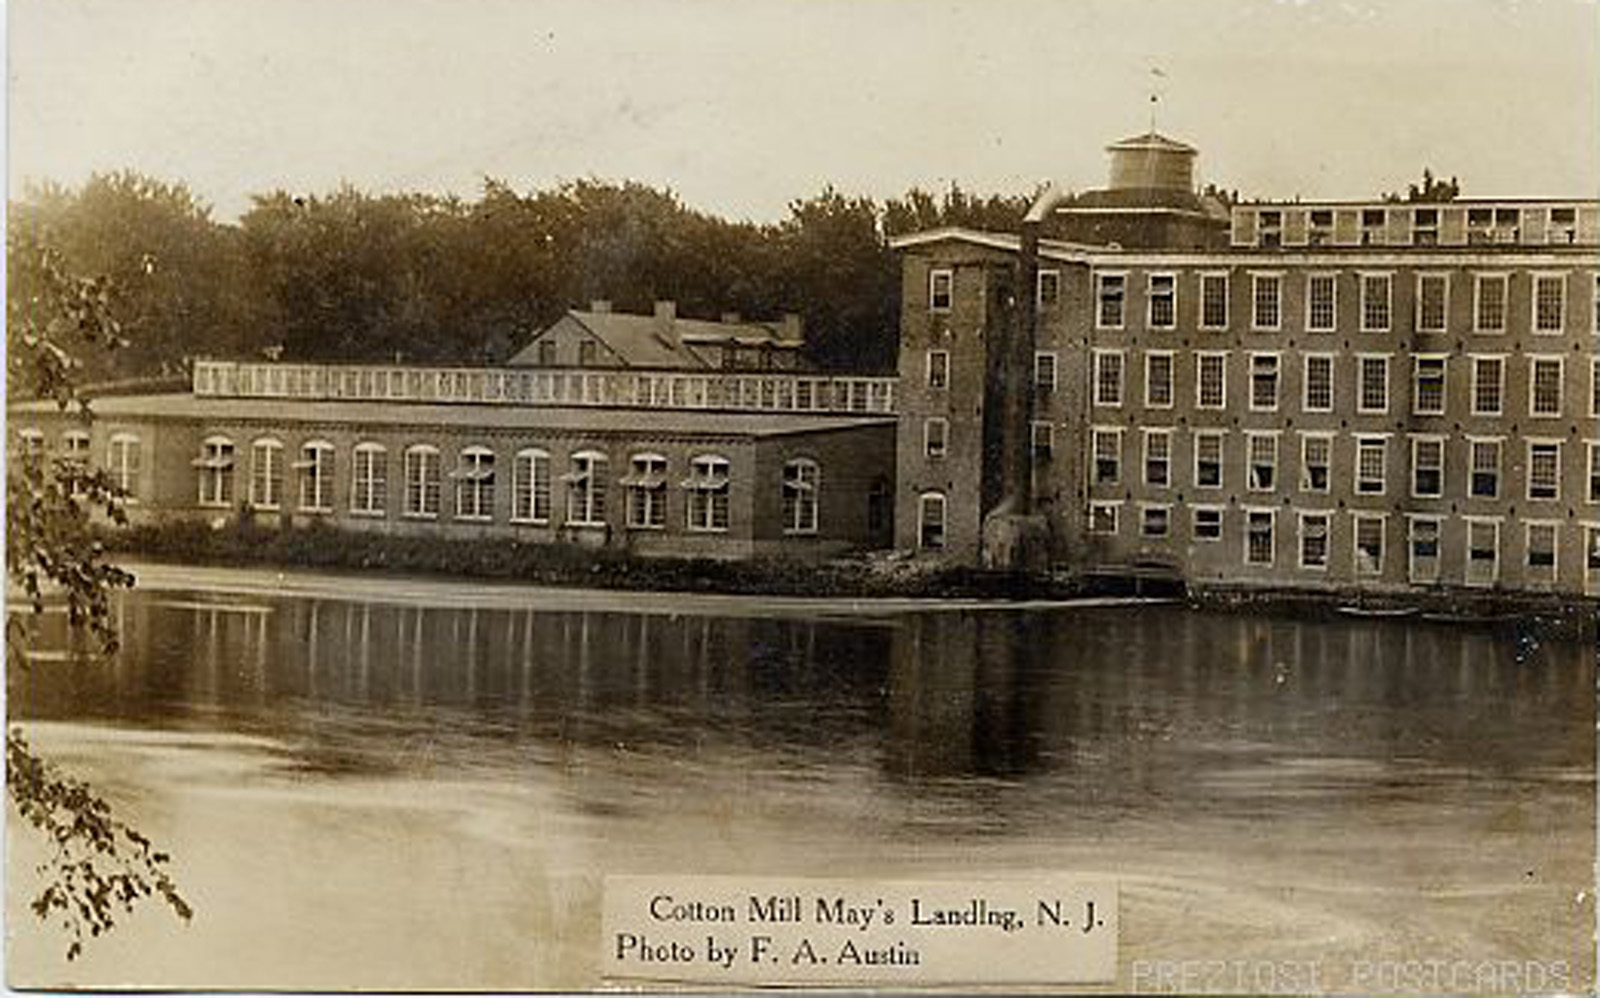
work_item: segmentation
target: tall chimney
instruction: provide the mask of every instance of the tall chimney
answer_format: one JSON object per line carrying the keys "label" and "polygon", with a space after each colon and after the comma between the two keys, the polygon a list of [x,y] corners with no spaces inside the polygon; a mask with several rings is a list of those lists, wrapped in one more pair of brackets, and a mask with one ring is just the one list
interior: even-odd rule
{"label": "tall chimney", "polygon": [[788,312],[782,315],[777,332],[777,338],[781,343],[798,345],[803,342],[804,336],[803,319],[798,313]]}
{"label": "tall chimney", "polygon": [[654,305],[654,313],[657,337],[675,350],[682,346],[678,333],[676,319],[676,302],[669,300],[657,300]]}

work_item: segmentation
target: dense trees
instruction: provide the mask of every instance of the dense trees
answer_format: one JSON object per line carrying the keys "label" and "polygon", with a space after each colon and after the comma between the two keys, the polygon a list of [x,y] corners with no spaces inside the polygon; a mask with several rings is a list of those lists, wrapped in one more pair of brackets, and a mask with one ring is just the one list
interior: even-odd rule
{"label": "dense trees", "polygon": [[316,196],[277,191],[258,196],[236,224],[220,224],[186,187],[126,172],[92,177],[82,188],[34,187],[10,205],[11,229],[58,250],[76,272],[107,275],[123,291],[130,348],[86,367],[91,380],[179,372],[193,356],[281,356],[288,359],[494,362],[570,307],[605,298],[622,310],[648,311],[654,299],[676,299],[681,314],[711,317],[730,311],[761,319],[792,311],[805,316],[812,359],[827,366],[885,368],[893,365],[898,291],[897,267],[886,242],[892,235],[946,224],[1012,230],[1030,201],[1026,195],[977,197],[953,187],[939,196],[918,189],[883,204],[830,189],[791,204],[788,217],[770,226],[730,221],[686,207],[673,193],[637,184],[582,180],[524,194],[491,179],[477,201],[421,194],[371,195],[349,187]]}

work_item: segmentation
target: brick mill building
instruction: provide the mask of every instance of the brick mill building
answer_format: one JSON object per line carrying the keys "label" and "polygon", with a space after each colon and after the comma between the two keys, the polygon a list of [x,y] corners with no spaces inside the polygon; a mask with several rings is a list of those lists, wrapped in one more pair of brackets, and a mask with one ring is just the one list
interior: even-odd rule
{"label": "brick mill building", "polygon": [[945,229],[895,239],[903,260],[897,544],[967,559],[1007,557],[1005,532],[985,531],[995,509],[1034,526],[1032,560],[1089,570],[1164,570],[1201,585],[1395,590],[1443,586],[1600,593],[1600,203],[1571,200],[1248,203],[1228,208],[1193,189],[1194,149],[1153,133],[1111,145],[1111,185],[1078,197],[1046,194],[1017,234]]}
{"label": "brick mill building", "polygon": [[499,369],[198,362],[190,393],[102,398],[93,425],[77,426],[37,403],[10,406],[14,436],[106,465],[133,495],[137,516],[224,519],[244,509],[269,521],[460,537],[493,536],[625,549],[648,555],[820,557],[890,546],[929,559],[1115,574],[1162,573],[1195,586],[1397,592],[1423,587],[1600,594],[1600,209],[1594,199],[1246,203],[1229,206],[1194,189],[1195,149],[1152,132],[1110,146],[1111,181],[1104,190],[1042,196],[1017,233],[948,228],[899,237],[902,305],[898,378],[808,371],[798,321],[688,320],[666,302],[644,317],[614,313],[604,302],[566,314]]}

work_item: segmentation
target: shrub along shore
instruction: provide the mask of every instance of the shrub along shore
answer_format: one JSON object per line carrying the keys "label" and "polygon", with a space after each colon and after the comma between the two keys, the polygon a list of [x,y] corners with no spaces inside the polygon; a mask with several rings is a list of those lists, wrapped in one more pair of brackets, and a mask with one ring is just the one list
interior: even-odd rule
{"label": "shrub along shore", "polygon": [[105,537],[108,550],[152,561],[209,566],[262,566],[364,571],[522,582],[537,585],[637,591],[789,596],[850,599],[881,597],[1016,600],[1061,600],[1087,596],[1167,596],[1204,608],[1316,619],[1343,613],[1375,617],[1413,615],[1435,623],[1471,623],[1579,637],[1595,635],[1600,601],[1574,597],[1452,589],[1375,594],[1309,590],[1230,587],[1189,588],[1112,575],[1012,574],[889,556],[846,558],[820,562],[773,558],[738,561],[643,557],[625,552],[502,538],[467,539],[390,535],[342,529],[319,523],[304,527],[268,526],[243,518],[218,528],[192,520],[171,520],[115,530]]}
{"label": "shrub along shore", "polygon": [[1053,576],[1023,576],[903,560],[836,559],[822,562],[772,558],[742,561],[646,557],[619,551],[501,538],[467,539],[393,535],[348,530],[320,524],[303,527],[264,526],[245,520],[217,528],[195,521],[175,520],[120,529],[105,538],[109,550],[153,561],[220,566],[264,566],[373,571],[414,575],[434,575],[616,590],[852,598],[887,597],[941,597],[965,599],[1060,599],[1082,594],[1083,587]]}

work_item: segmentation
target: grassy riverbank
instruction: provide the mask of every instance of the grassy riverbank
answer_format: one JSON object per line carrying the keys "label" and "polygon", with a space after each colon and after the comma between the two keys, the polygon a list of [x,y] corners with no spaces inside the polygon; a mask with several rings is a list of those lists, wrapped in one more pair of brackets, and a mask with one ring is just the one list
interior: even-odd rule
{"label": "grassy riverbank", "polygon": [[107,539],[109,549],[145,560],[214,566],[291,566],[310,569],[364,570],[414,575],[421,574],[617,590],[823,597],[931,597],[1014,599],[1061,598],[1079,594],[1081,588],[1051,577],[1013,575],[899,559],[845,559],[816,562],[782,559],[735,560],[646,558],[618,551],[590,549],[567,544],[527,543],[505,538],[465,539],[389,535],[345,530],[323,525],[282,529],[238,521],[220,529],[192,521],[171,521],[119,530]]}
{"label": "grassy riverbank", "polygon": [[[624,552],[502,538],[456,539],[350,531],[318,523],[307,527],[279,527],[238,520],[218,530],[201,522],[176,520],[121,529],[106,538],[112,551],[144,560],[203,566],[265,566],[439,576],[607,590],[837,598],[1056,599],[1096,595],[1177,595],[1170,585],[1159,591],[1117,576],[1015,575],[904,558],[873,556],[819,562],[772,558],[736,561],[642,557]],[[1437,623],[1472,622],[1583,636],[1596,633],[1597,600],[1555,595],[1455,589],[1410,590],[1379,594],[1285,588],[1211,587],[1191,589],[1186,598],[1200,608],[1306,618],[1328,617],[1342,612],[1421,617]]]}

